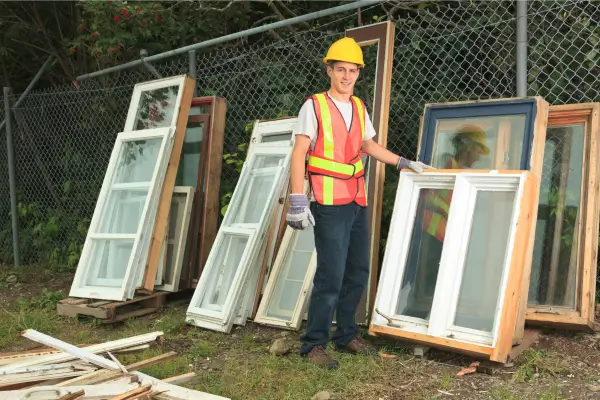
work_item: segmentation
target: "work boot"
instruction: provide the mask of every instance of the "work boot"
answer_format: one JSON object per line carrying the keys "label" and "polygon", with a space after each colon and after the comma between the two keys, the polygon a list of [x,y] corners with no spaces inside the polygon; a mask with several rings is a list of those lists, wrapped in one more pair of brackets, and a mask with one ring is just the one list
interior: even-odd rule
{"label": "work boot", "polygon": [[322,366],[328,369],[338,369],[338,362],[328,355],[323,346],[315,346],[306,356],[309,362],[318,366]]}
{"label": "work boot", "polygon": [[351,340],[346,347],[340,347],[336,345],[336,350],[341,352],[345,352],[353,354],[364,355],[372,355],[377,353],[376,349],[371,345],[364,341],[360,336],[357,336]]}

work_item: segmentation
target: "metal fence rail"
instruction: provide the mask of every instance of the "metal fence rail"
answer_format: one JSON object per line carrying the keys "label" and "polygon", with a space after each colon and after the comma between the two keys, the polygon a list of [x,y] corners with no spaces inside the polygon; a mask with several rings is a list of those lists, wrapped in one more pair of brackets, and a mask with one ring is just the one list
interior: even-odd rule
{"label": "metal fence rail", "polygon": [[[116,135],[123,127],[134,83],[155,79],[153,74],[140,66],[81,81],[79,89],[71,86],[34,91],[15,110],[13,127],[16,164],[22,263],[40,263],[71,267],[76,265]],[[396,35],[389,122],[388,148],[408,158],[416,158],[419,118],[426,103],[516,96],[516,2],[461,1],[434,8],[421,8],[400,4],[396,10],[384,4],[396,22]],[[247,143],[250,137],[249,124],[254,120],[296,114],[306,96],[328,88],[322,58],[331,42],[343,36],[343,32],[329,33],[324,27],[270,45],[199,52],[196,59],[198,95],[220,95],[228,100],[224,153],[235,153],[239,144]],[[600,57],[600,4],[587,1],[530,1],[527,7],[528,95],[540,95],[552,104],[600,101],[599,61]],[[10,263],[12,258],[8,177],[6,144],[4,140],[0,145],[0,208],[0,261]],[[188,72],[190,58],[185,54],[152,64],[163,77]],[[386,237],[398,175],[391,170],[387,173],[381,238]],[[365,54],[367,64],[357,86],[358,93],[369,105],[374,74],[374,54],[368,49]],[[221,194],[232,191],[239,176],[232,166],[224,163]],[[356,18],[344,17],[348,27],[354,26]]]}

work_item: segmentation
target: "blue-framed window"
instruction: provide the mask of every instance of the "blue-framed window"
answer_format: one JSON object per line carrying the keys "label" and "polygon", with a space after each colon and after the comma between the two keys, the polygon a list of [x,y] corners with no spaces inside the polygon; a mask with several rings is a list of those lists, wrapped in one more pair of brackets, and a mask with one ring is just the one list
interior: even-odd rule
{"label": "blue-framed window", "polygon": [[[511,99],[485,102],[457,104],[437,104],[427,107],[424,117],[419,160],[436,168],[457,168],[450,165],[457,161],[461,168],[496,169],[503,165],[511,169],[530,170],[530,157],[532,148],[537,105],[535,97],[525,99]],[[501,145],[503,152],[497,151]]]}

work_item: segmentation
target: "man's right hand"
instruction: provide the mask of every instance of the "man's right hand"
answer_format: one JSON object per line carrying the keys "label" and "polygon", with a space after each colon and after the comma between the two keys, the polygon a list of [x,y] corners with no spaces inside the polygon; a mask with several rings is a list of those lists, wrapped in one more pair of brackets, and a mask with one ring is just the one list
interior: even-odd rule
{"label": "man's right hand", "polygon": [[290,204],[286,219],[288,226],[297,230],[303,230],[307,228],[309,223],[314,227],[315,223],[314,218],[309,208],[309,202],[307,196],[304,194],[290,194]]}

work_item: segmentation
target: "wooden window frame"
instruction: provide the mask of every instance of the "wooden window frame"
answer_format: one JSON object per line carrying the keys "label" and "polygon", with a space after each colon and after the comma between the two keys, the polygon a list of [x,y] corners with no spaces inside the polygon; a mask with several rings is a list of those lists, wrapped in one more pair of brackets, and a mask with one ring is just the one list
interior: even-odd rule
{"label": "wooden window frame", "polygon": [[[172,238],[174,249],[172,260],[170,283],[164,283],[156,287],[157,290],[175,292],[179,290],[180,277],[182,270],[185,251],[187,244],[191,213],[195,191],[193,187],[189,186],[176,186],[174,189],[174,198],[178,194],[183,195],[184,199],[183,206],[177,211],[183,213],[180,225],[176,225],[175,229],[178,233],[177,238]],[[166,271],[167,267],[168,240],[164,241],[164,255],[163,270]],[[169,223],[173,216],[169,214]]]}
{"label": "wooden window frame", "polygon": [[[255,145],[249,159],[245,162],[228,208],[218,232],[216,241],[210,252],[206,265],[206,269],[201,276],[187,311],[187,321],[198,326],[223,332],[229,332],[236,316],[237,306],[241,300],[242,291],[260,250],[262,240],[269,225],[270,217],[274,211],[279,194],[285,178],[289,177],[289,168],[291,152],[276,146],[260,145]],[[234,230],[241,232],[249,232],[250,238],[246,246],[242,260],[235,273],[235,277],[229,290],[227,300],[221,312],[216,312],[201,307],[201,301],[207,290],[207,285],[215,271],[215,259],[219,253],[223,235]],[[250,189],[249,184],[257,170],[254,166],[259,156],[284,155],[278,166],[260,168],[261,173],[268,170],[274,172],[274,179],[272,189],[267,199],[265,208],[257,223],[241,223],[235,222],[236,217],[248,202],[247,194]]]}
{"label": "wooden window frame", "polygon": [[[474,172],[470,170],[438,170],[421,174],[402,171],[396,196],[389,237],[397,246],[387,247],[375,306],[376,310],[372,318],[369,333],[373,335],[381,334],[409,340],[435,347],[487,358],[493,361],[506,362],[510,354],[515,333],[520,325],[524,325],[524,316],[519,313],[520,298],[527,295],[527,287],[523,287],[523,281],[528,275],[529,264],[524,262],[533,250],[527,239],[535,228],[535,220],[532,215],[537,206],[535,191],[537,187],[536,177],[530,171],[484,171]],[[506,258],[500,295],[501,305],[496,320],[492,343],[484,344],[463,338],[455,338],[442,335],[448,332],[448,314],[454,306],[448,299],[461,281],[453,278],[455,265],[464,265],[464,257],[469,241],[464,239],[464,231],[471,228],[460,219],[473,214],[476,201],[464,201],[467,196],[473,198],[473,187],[483,186],[489,190],[493,185],[502,186],[510,183],[517,187],[510,238],[507,248],[511,256]],[[415,324],[412,318],[394,319],[395,305],[399,294],[405,263],[398,269],[397,260],[406,260],[412,230],[421,188],[454,188],[454,193],[450,208],[447,229],[448,234],[443,248],[429,323],[425,334],[414,328]],[[400,323],[407,324],[410,329],[405,329]]]}
{"label": "wooden window frame", "polygon": [[[482,117],[488,115],[485,107],[500,107],[513,104],[525,104],[533,101],[535,113],[531,115],[532,120],[530,125],[532,137],[528,139],[527,134],[524,135],[523,141],[529,140],[529,150],[526,156],[521,158],[522,165],[528,165],[524,170],[530,170],[535,177],[538,189],[535,193],[534,200],[536,204],[539,200],[539,188],[543,166],[547,124],[550,106],[540,95],[530,97],[523,97],[503,99],[493,99],[462,101],[442,103],[430,103],[425,105],[424,114],[420,120],[417,154],[418,160],[426,163],[430,162],[433,148],[425,146],[429,143],[433,144],[434,137],[427,138],[426,133],[430,130],[430,126],[434,127],[431,137],[435,132],[435,120],[439,115],[432,115],[432,110],[439,110],[444,112],[449,119],[459,116],[467,117],[471,116]],[[519,308],[519,318],[525,318],[527,307],[527,296],[522,296]],[[517,328],[515,332],[515,341],[524,336],[524,325]],[[532,230],[528,240],[532,250],[535,240],[535,230]],[[523,281],[523,290],[529,287],[529,275]],[[533,251],[525,262],[529,265],[532,263]],[[537,207],[534,211],[533,219],[537,221]],[[471,113],[464,113],[470,106],[474,109]],[[498,152],[508,143],[501,143]],[[462,115],[455,112],[462,110]]]}
{"label": "wooden window frame", "polygon": [[[217,234],[220,211],[220,202],[219,191],[221,180],[224,139],[224,130],[227,106],[226,99],[215,96],[193,98],[191,108],[209,107],[211,111],[207,114],[189,115],[187,124],[204,123],[202,146],[200,163],[198,167],[198,178],[192,211],[191,230],[187,252],[185,272],[180,279],[180,288],[195,288],[199,280],[193,276],[200,277]],[[210,187],[215,190],[205,190]]]}
{"label": "wooden window frame", "polygon": [[144,292],[153,292],[159,262],[162,251],[162,244],[166,234],[173,191],[184,139],[191,102],[195,86],[195,80],[188,75],[185,74],[135,85],[125,128],[132,129],[136,111],[142,91],[153,90],[161,87],[170,86],[176,83],[180,86],[173,117],[175,132],[172,149],[166,172],[164,177],[161,194],[158,203],[158,207],[152,230],[152,234],[149,251],[142,255],[146,265],[145,273],[141,268],[135,281]]}
{"label": "wooden window frame", "polygon": [[528,306],[526,316],[527,323],[533,325],[554,325],[570,328],[585,329],[589,328],[594,329],[594,309],[596,285],[599,224],[600,192],[598,148],[599,144],[598,138],[600,134],[600,103],[574,104],[551,106],[548,121],[548,127],[580,123],[585,124],[584,133],[582,188],[578,221],[579,239],[577,246],[575,305],[574,309],[544,305]]}
{"label": "wooden window frame", "polygon": [[[377,135],[372,139],[383,147],[387,146],[388,125],[394,53],[395,25],[389,21],[382,22],[345,30],[345,36],[352,38],[362,47],[376,45],[378,49],[377,56],[376,75],[373,102],[373,111],[370,117]],[[368,317],[371,313],[375,299],[379,266],[379,255],[381,220],[382,207],[385,176],[385,164],[372,159],[369,166],[367,181],[368,221],[370,229],[369,235],[370,239],[370,252],[369,281],[358,310],[358,320],[368,322]]]}
{"label": "wooden window frame", "polygon": [[[159,195],[162,185],[162,180],[166,171],[173,143],[174,127],[122,132],[118,134],[110,159],[84,245],[77,269],[74,277],[69,295],[73,297],[78,297],[120,301],[132,298],[135,287],[136,271],[142,270],[145,265],[143,261],[145,242],[149,242],[150,238],[143,236],[143,232],[147,232],[148,226],[153,222],[156,209],[156,199]],[[113,185],[113,180],[120,157],[124,142],[139,140],[155,139],[161,137],[162,143],[152,176],[139,225],[135,234],[117,234],[97,233],[104,216],[104,208]],[[87,284],[92,246],[92,240],[109,239],[120,239],[134,239],[132,251],[121,285],[117,287],[96,286]]]}

